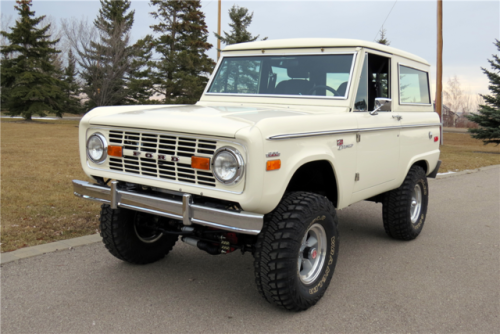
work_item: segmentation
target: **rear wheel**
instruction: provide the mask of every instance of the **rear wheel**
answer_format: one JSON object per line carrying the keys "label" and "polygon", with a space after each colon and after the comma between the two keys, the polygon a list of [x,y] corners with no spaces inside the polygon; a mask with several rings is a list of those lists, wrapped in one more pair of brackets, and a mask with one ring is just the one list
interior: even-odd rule
{"label": "rear wheel", "polygon": [[421,233],[425,221],[428,203],[428,187],[427,178],[424,170],[418,166],[413,166],[408,173],[402,185],[398,188],[387,193],[383,203],[383,216],[384,228],[386,232],[390,237],[401,240],[413,240]]}
{"label": "rear wheel", "polygon": [[303,192],[295,192],[286,195],[276,209],[271,213],[266,215],[264,228],[259,235],[256,245],[254,266],[257,286],[260,293],[268,302],[273,303],[288,310],[297,311],[305,310],[316,304],[325,292],[331,280],[336,264],[339,246],[336,212],[331,202],[324,197],[316,194]]}
{"label": "rear wheel", "polygon": [[102,205],[100,221],[101,236],[106,247],[110,253],[119,259],[130,263],[139,264],[145,264],[154,262],[160,260],[172,249],[178,238],[177,235],[164,234],[153,227],[162,223],[162,218],[147,214],[121,208],[115,209],[111,209],[109,205]]}

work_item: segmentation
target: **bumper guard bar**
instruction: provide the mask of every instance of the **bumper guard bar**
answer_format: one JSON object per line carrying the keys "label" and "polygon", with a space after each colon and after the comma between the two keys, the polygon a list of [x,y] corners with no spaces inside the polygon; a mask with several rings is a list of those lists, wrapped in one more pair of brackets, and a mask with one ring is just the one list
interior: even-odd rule
{"label": "bumper guard bar", "polygon": [[196,224],[238,233],[256,235],[260,233],[263,225],[263,215],[259,214],[242,211],[241,212],[217,209],[199,205],[193,204],[192,197],[190,194],[184,194],[182,198],[182,202],[174,200],[141,194],[117,189],[118,181],[111,181],[111,187],[96,185],[84,181],[73,180],[73,184],[74,194],[79,197],[108,204],[114,209],[119,207],[152,214],[182,221],[184,225]]}

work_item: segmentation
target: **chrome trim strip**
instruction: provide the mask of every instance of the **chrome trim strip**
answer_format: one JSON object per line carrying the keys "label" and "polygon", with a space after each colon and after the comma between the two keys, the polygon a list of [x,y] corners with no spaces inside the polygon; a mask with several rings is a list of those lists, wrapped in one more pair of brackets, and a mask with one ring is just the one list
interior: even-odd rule
{"label": "chrome trim strip", "polygon": [[111,189],[107,187],[96,185],[83,181],[73,180],[73,187],[75,195],[82,198],[97,201],[102,203],[111,204],[113,196],[118,196],[117,207],[121,207],[179,220],[184,222],[186,219],[192,223],[206,226],[210,226],[229,231],[240,233],[255,235],[259,234],[263,226],[263,215],[244,211],[239,212],[222,210],[194,204],[190,201],[191,194],[183,194],[183,201],[178,201],[121,190],[116,190],[116,194],[112,195]]}
{"label": "chrome trim strip", "polygon": [[[254,97],[287,98],[315,99],[332,100],[347,100],[349,97],[351,84],[353,80],[353,73],[358,52],[354,51],[352,52],[332,52],[298,53],[284,53],[262,54],[250,54],[228,55],[221,55],[216,67],[211,77],[204,90],[203,95],[210,96],[220,96],[243,97]],[[292,95],[258,94],[242,94],[220,93],[212,93],[208,92],[224,58],[249,57],[264,57],[271,56],[269,57],[284,56],[298,56],[321,55],[349,55],[353,55],[350,72],[349,80],[346,89],[346,95],[343,97],[338,97],[303,95],[305,96],[297,95]]]}
{"label": "chrome trim strip", "polygon": [[419,127],[423,127],[438,126],[442,126],[442,123],[426,123],[428,124],[424,124],[408,125],[401,125],[401,128],[406,128]]}
{"label": "chrome trim strip", "polygon": [[330,135],[337,134],[352,133],[365,132],[385,130],[399,129],[406,128],[440,126],[443,124],[441,123],[428,123],[426,124],[406,125],[402,125],[386,127],[367,128],[357,129],[333,130],[329,131],[313,132],[302,133],[288,134],[277,135],[266,138],[268,140],[277,140],[288,139],[309,137]]}

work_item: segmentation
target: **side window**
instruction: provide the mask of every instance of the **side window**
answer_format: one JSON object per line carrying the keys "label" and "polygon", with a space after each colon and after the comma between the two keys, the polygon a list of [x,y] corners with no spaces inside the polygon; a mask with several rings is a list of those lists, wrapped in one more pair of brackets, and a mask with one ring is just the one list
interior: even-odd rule
{"label": "side window", "polygon": [[429,88],[428,74],[429,73],[401,65],[399,67],[399,84],[400,100],[400,104],[429,104],[431,103],[430,99]]}
{"label": "side window", "polygon": [[359,85],[354,107],[355,107],[355,111],[369,111],[374,110],[376,98],[391,98],[390,79],[390,59],[388,58],[372,54],[367,54],[365,57]]}

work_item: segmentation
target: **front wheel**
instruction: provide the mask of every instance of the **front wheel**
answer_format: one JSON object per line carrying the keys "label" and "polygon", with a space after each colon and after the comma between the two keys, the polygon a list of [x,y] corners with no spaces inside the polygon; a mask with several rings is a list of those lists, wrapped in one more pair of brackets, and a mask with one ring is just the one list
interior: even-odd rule
{"label": "front wheel", "polygon": [[336,212],[331,202],[323,196],[305,192],[295,192],[286,195],[276,209],[271,213],[266,215],[264,228],[259,235],[256,245],[254,266],[257,286],[260,293],[267,301],[291,311],[303,311],[316,304],[325,292],[331,280],[336,265],[339,247]]}
{"label": "front wheel", "polygon": [[111,254],[119,259],[130,263],[139,264],[148,264],[160,260],[172,249],[179,236],[166,234],[155,230],[154,226],[162,224],[162,218],[143,213],[121,208],[113,209],[108,205],[104,204],[101,210],[100,222],[101,236],[106,247]]}
{"label": "front wheel", "polygon": [[422,231],[426,216],[428,203],[428,187],[427,178],[424,170],[418,166],[413,166],[408,173],[402,185],[398,188],[387,193],[383,202],[383,216],[384,228],[387,234],[394,239],[405,240],[414,240]]}

